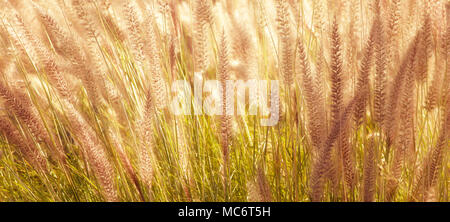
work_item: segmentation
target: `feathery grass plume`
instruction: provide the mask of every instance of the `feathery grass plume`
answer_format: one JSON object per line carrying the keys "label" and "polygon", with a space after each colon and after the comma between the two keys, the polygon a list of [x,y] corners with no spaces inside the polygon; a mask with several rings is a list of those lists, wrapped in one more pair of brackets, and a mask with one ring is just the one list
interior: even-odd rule
{"label": "feathery grass plume", "polygon": [[277,30],[279,38],[279,63],[280,73],[283,78],[284,83],[289,87],[293,82],[293,58],[294,48],[293,48],[291,32],[289,19],[288,2],[281,0],[275,0],[277,16],[276,18],[277,26]]}
{"label": "feathery grass plume", "polygon": [[[343,63],[342,59],[341,42],[339,31],[339,25],[337,21],[337,17],[335,17],[332,27],[331,37],[331,56],[331,62],[330,66],[331,70],[330,75],[331,88],[330,99],[330,111],[331,117],[330,121],[331,127],[336,125],[339,127],[340,121],[341,111],[343,103],[343,84],[342,71]],[[333,184],[333,187],[336,189],[338,185],[338,177],[337,173],[340,173],[336,164],[340,164],[340,156],[339,154],[335,156],[339,160],[331,161],[327,161],[328,166],[324,166],[329,169],[327,172]],[[341,146],[341,138],[338,134],[338,140],[337,145],[339,149]],[[340,127],[339,132],[341,131]]]}
{"label": "feathery grass plume", "polygon": [[294,18],[295,24],[296,26],[300,24],[301,23],[301,19],[300,8],[299,9],[300,3],[295,0],[288,0],[289,8],[292,13],[292,14]]}
{"label": "feathery grass plume", "polygon": [[125,35],[123,32],[122,28],[118,22],[118,21],[114,15],[114,11],[112,7],[112,3],[108,0],[105,0],[100,2],[99,6],[100,16],[102,20],[106,32],[114,39],[118,40],[121,42],[125,41]]}
{"label": "feathery grass plume", "polygon": [[357,1],[359,0],[354,0],[352,1],[346,1],[349,5],[349,18],[350,16],[349,26],[350,46],[355,49],[358,50],[361,48],[359,43],[361,42],[361,37],[359,36],[361,32],[362,27],[361,26],[361,19],[362,21],[361,13],[362,15],[361,8],[361,4]]}
{"label": "feathery grass plume", "polygon": [[224,31],[223,31],[220,39],[218,53],[218,65],[217,69],[218,75],[218,79],[220,83],[221,91],[221,109],[222,113],[220,119],[220,142],[222,151],[223,161],[223,174],[225,190],[225,193],[228,193],[229,183],[228,173],[230,166],[230,149],[232,142],[232,117],[233,113],[230,113],[233,109],[232,99],[228,97],[231,95],[228,91],[231,90],[227,85],[227,81],[230,80],[230,76],[229,51],[228,41]]}
{"label": "feathery grass plume", "polygon": [[142,30],[142,25],[143,21],[141,14],[135,1],[129,1],[124,4],[124,14],[126,19],[128,35],[129,35],[130,45],[136,60],[140,66],[143,65],[145,59],[144,54],[145,42],[143,38],[143,34],[144,30]]}
{"label": "feathery grass plume", "polygon": [[430,149],[421,167],[415,183],[412,199],[414,201],[427,201],[427,194],[433,190],[437,184],[440,170],[443,165],[444,156],[448,150],[448,146],[450,131],[449,133],[450,117],[450,102],[447,100],[447,106],[444,110],[442,117],[442,124],[440,128],[440,134],[437,142],[435,146]]}
{"label": "feathery grass plume", "polygon": [[105,151],[101,145],[99,140],[94,131],[86,122],[80,114],[74,107],[76,100],[74,96],[68,89],[68,85],[61,73],[53,55],[45,49],[41,42],[32,35],[25,27],[21,19],[17,14],[16,19],[16,23],[21,33],[21,36],[33,46],[36,51],[36,61],[42,64],[45,72],[49,78],[50,82],[56,89],[59,94],[62,98],[61,102],[64,112],[67,116],[71,126],[83,149],[83,152],[87,154],[87,158],[89,163],[93,168],[95,175],[99,181],[104,192],[105,198],[109,201],[113,201],[117,200],[117,194],[114,186],[113,177],[114,171],[107,158]]}
{"label": "feathery grass plume", "polygon": [[125,40],[125,34],[117,22],[110,14],[106,13],[102,13],[102,16],[106,29],[112,37],[114,37],[121,42],[124,42]]}
{"label": "feathery grass plume", "polygon": [[[171,75],[171,79],[177,79],[177,58],[179,54],[181,45],[179,40],[183,38],[180,34],[180,27],[177,8],[177,1],[170,0],[165,2],[160,2],[160,18],[163,22],[163,26],[162,30],[159,30],[155,22],[155,30],[159,31],[161,41],[168,42],[165,45],[160,47],[162,52],[166,51],[168,59],[168,71]],[[155,16],[154,22],[155,21],[159,18]],[[161,53],[161,57],[163,57],[164,53]],[[158,44],[154,47],[157,48]]]}
{"label": "feathery grass plume", "polygon": [[399,51],[397,47],[399,42],[400,29],[401,23],[400,25],[401,11],[402,1],[400,0],[393,0],[390,5],[389,10],[389,14],[387,30],[388,35],[388,42],[387,46],[388,50],[388,57],[390,62],[390,66],[389,70],[393,70],[394,69],[394,65],[400,60],[399,55]]}
{"label": "feathery grass plume", "polygon": [[106,200],[111,201],[117,201],[118,197],[115,189],[113,180],[114,174],[114,170],[109,161],[106,153],[94,131],[87,123],[77,110],[73,106],[76,100],[72,94],[68,91],[66,82],[63,78],[54,60],[44,52],[41,57],[46,65],[45,70],[48,75],[62,97],[63,98],[62,102],[65,113],[67,116],[71,126],[74,130],[74,134],[79,138],[84,151],[87,155],[88,162],[92,167],[96,176],[99,181],[104,193]]}
{"label": "feathery grass plume", "polygon": [[413,17],[415,12],[420,9],[420,4],[416,1],[412,0],[408,0],[408,13],[409,11],[408,17]]}
{"label": "feathery grass plume", "polygon": [[[330,191],[332,197],[336,197],[340,196],[341,189],[341,182],[343,178],[343,169],[342,162],[343,164],[342,155],[342,149],[341,149],[344,143],[342,140],[342,135],[344,134],[340,131],[336,140],[339,142],[333,143],[334,147],[332,149],[330,156],[330,161],[327,166],[328,170],[324,171],[326,172],[324,179],[326,183],[327,181],[325,180],[330,180],[328,181],[329,193]],[[346,197],[347,199],[347,194],[342,192],[345,199]]]}
{"label": "feathery grass plume", "polygon": [[[171,17],[174,30],[176,33],[177,37],[181,37],[178,35],[180,35],[179,30],[180,30],[180,26],[179,15],[180,17],[178,10],[179,2],[174,0],[172,0],[169,2],[170,14],[171,14],[170,17]],[[211,18],[212,20],[212,16],[211,14]]]}
{"label": "feathery grass plume", "polygon": [[326,10],[326,2],[323,1],[325,0],[317,0],[313,1],[313,26],[316,32],[321,35],[327,31],[326,24],[325,14]]}
{"label": "feathery grass plume", "polygon": [[[63,99],[61,100],[66,115],[74,130],[75,135],[79,138],[85,153],[87,154],[88,162],[93,168],[95,175],[99,181],[104,192],[105,198],[109,201],[117,201],[117,194],[114,185],[113,179],[114,171],[107,158],[104,148],[102,147],[98,138],[93,130],[86,122],[77,110],[73,106],[76,100],[73,94],[70,93],[67,86],[67,83],[60,72],[53,55],[48,52],[37,39],[32,38],[31,34],[27,33],[26,36],[30,42],[33,42],[38,53],[38,61],[42,64],[44,64],[44,69],[51,82]],[[19,23],[22,27],[24,27],[23,23]],[[24,29],[26,34],[26,29]]]}
{"label": "feathery grass plume", "polygon": [[406,76],[408,75],[408,72],[412,72],[415,70],[410,70],[409,67],[414,61],[417,47],[419,38],[419,34],[416,34],[416,36],[410,45],[405,55],[397,73],[392,83],[389,94],[389,99],[388,112],[391,115],[386,119],[387,123],[387,144],[389,148],[393,144],[398,132],[399,116],[399,111],[398,107],[402,97],[397,95],[402,95],[405,87]]}
{"label": "feathery grass plume", "polygon": [[255,56],[256,48],[253,39],[252,33],[249,33],[250,27],[244,23],[237,20],[236,15],[230,14],[231,21],[234,31],[232,36],[233,44],[232,51],[233,57],[238,61],[237,67],[233,67],[237,72],[237,76],[241,79],[245,80],[257,78],[257,57]]}
{"label": "feathery grass plume", "polygon": [[10,45],[8,41],[9,37],[9,34],[7,30],[2,26],[0,26],[0,49],[1,51],[0,56],[5,59],[0,60],[0,73],[3,73],[7,69],[10,64],[12,64],[12,60],[14,53],[9,47],[9,45]]}
{"label": "feathery grass plume", "polygon": [[384,31],[385,30],[383,21],[381,17],[380,7],[380,0],[378,0],[375,5],[376,9],[376,16],[374,21],[375,37],[374,36],[375,46],[375,66],[374,89],[374,119],[383,129],[385,125],[386,103],[386,96],[387,80],[386,71],[388,60],[387,62],[386,41],[386,37]]}
{"label": "feathery grass plume", "polygon": [[70,56],[78,51],[79,45],[75,43],[74,37],[65,30],[56,22],[54,17],[39,6],[34,3],[34,8],[39,17],[40,21],[44,27],[51,42],[54,48],[57,53],[63,56]]}
{"label": "feathery grass plume", "polygon": [[376,158],[377,153],[374,138],[370,138],[372,139],[369,139],[368,144],[364,146],[364,150],[363,181],[363,200],[366,202],[372,202],[375,200],[376,178],[377,173]]}
{"label": "feathery grass plume", "polygon": [[30,70],[35,71],[35,65],[41,65],[36,63],[37,53],[35,47],[34,42],[29,39],[34,40],[32,37],[30,38],[31,33],[25,28],[23,23],[21,19],[15,19],[18,17],[17,12],[9,8],[6,8],[2,19],[2,23],[4,24],[2,31],[6,31],[3,34],[5,38],[5,43],[10,42],[12,47],[10,47],[11,54],[19,57],[24,66],[26,70]]}
{"label": "feathery grass plume", "polygon": [[155,173],[155,168],[153,162],[155,147],[153,135],[153,124],[155,120],[156,111],[152,93],[151,88],[149,88],[146,95],[146,99],[144,111],[142,119],[137,123],[137,127],[139,131],[140,146],[137,153],[138,157],[139,171],[140,176],[147,188],[151,188],[153,177]]}
{"label": "feathery grass plume", "polygon": [[[119,91],[114,85],[107,77],[103,77],[100,86],[105,87],[101,91],[103,97],[107,99],[108,102],[112,104],[113,108],[118,116],[118,120],[122,125],[126,125],[126,120],[127,116],[126,112],[123,108],[121,100],[123,99],[122,95]],[[121,42],[125,42],[125,35],[117,22],[111,15],[111,13],[109,12],[111,5],[106,1],[101,3],[104,8],[101,14],[105,28],[111,36]],[[84,67],[92,66],[88,64]]]}
{"label": "feathery grass plume", "polygon": [[445,149],[448,143],[448,137],[446,140],[444,133],[440,133],[442,134],[439,136],[437,144],[429,151],[420,169],[414,188],[413,195],[411,201],[426,201],[427,193],[437,185],[437,181],[439,174],[440,169],[442,165],[442,160],[444,159]]}
{"label": "feathery grass plume", "polygon": [[416,80],[422,83],[426,81],[428,76],[429,68],[429,60],[432,55],[433,45],[433,37],[432,35],[433,33],[430,15],[428,11],[428,6],[425,10],[424,15],[424,22],[422,26],[421,32],[422,32],[421,38],[418,50],[417,69],[417,71]]}
{"label": "feathery grass plume", "polygon": [[13,124],[7,118],[2,116],[0,119],[0,133],[4,135],[8,141],[16,147],[16,148],[30,164],[37,171],[42,171],[47,172],[48,170],[47,162],[45,158],[41,152],[31,143],[30,143],[28,139],[24,139],[21,134]]}
{"label": "feathery grass plume", "polygon": [[[353,150],[352,137],[350,136],[351,130],[352,127],[348,126],[348,127],[341,129],[340,136],[339,134],[339,139],[340,143],[338,149],[341,155],[340,158],[342,161],[343,172],[344,180],[347,186],[349,191],[352,192],[354,188],[355,184],[356,175],[355,168],[356,163],[355,162],[355,151]],[[359,100],[361,100],[363,96],[364,95],[361,95]],[[362,102],[358,101],[355,105]]]}
{"label": "feathery grass plume", "polygon": [[[442,86],[443,86],[441,90],[441,96],[443,99],[447,99],[447,101],[449,100],[450,92],[450,71],[449,73],[450,67],[450,16],[450,3],[446,3],[446,27],[445,36],[443,40],[443,46],[442,44],[444,58],[446,62],[445,72],[444,79]],[[447,105],[449,105],[448,102]]]}
{"label": "feathery grass plume", "polygon": [[26,125],[30,130],[31,134],[36,138],[37,142],[46,144],[51,150],[52,155],[56,160],[65,161],[65,154],[62,146],[53,143],[51,138],[40,117],[38,112],[31,101],[28,96],[20,92],[12,90],[1,81],[0,82],[0,97],[5,100],[5,107],[12,111],[12,113]]}
{"label": "feathery grass plume", "polygon": [[172,79],[175,79],[177,76],[177,58],[179,54],[180,50],[179,37],[176,31],[175,34],[173,34],[169,35],[169,45],[168,50],[169,58],[169,62],[171,74]]}
{"label": "feathery grass plume", "polygon": [[55,56],[50,53],[45,47],[42,42],[38,39],[28,30],[23,22],[22,18],[18,14],[14,13],[13,18],[12,24],[14,24],[14,30],[11,32],[16,34],[11,36],[17,40],[14,41],[21,42],[20,47],[23,47],[26,52],[29,48],[34,54],[30,54],[32,60],[41,66],[42,70],[44,71],[52,85],[62,97],[67,98],[71,103],[75,103],[76,99],[73,94],[70,93],[67,83],[61,74],[60,69],[56,62]]}
{"label": "feathery grass plume", "polygon": [[343,47],[344,69],[347,71],[343,74],[344,80],[351,79],[351,85],[354,89],[358,71],[360,68],[358,64],[358,53],[360,52],[361,48],[360,44],[361,40],[361,36],[359,36],[360,30],[361,29],[359,20],[361,20],[360,13],[360,4],[354,0],[344,1],[345,9],[348,14],[348,26],[347,30],[345,34],[346,38],[344,38],[342,42],[345,47]]}
{"label": "feathery grass plume", "polygon": [[[415,61],[413,57],[413,61],[410,61],[407,70],[408,70],[405,79],[405,87],[401,96],[400,119],[399,139],[401,146],[404,146],[405,150],[405,155],[410,158],[416,157],[415,151],[414,136],[415,132],[414,127],[416,109],[414,96],[415,88],[415,84],[414,82],[416,74],[417,74],[414,69],[414,63]],[[415,49],[414,47],[412,53],[417,53],[417,45]]]}
{"label": "feathery grass plume", "polygon": [[332,123],[333,124],[321,150],[320,151],[319,156],[313,164],[310,181],[311,195],[311,200],[315,202],[321,201],[323,193],[323,187],[325,182],[325,178],[324,178],[330,169],[331,161],[331,155],[334,145],[336,141],[340,136],[341,130],[349,127],[349,120],[353,112],[356,101],[357,98],[353,98],[348,104],[345,108],[338,120]]}
{"label": "feathery grass plume", "polygon": [[314,152],[317,154],[322,147],[323,137],[326,133],[326,121],[325,123],[326,116],[325,109],[323,101],[324,101],[323,95],[321,93],[319,86],[315,84],[315,80],[311,74],[311,70],[310,66],[303,42],[300,39],[297,44],[298,49],[297,49],[299,64],[299,68],[301,72],[302,82],[306,102],[308,119],[308,129],[310,137],[312,143],[314,148]]}
{"label": "feathery grass plume", "polygon": [[360,72],[357,81],[356,91],[355,93],[360,95],[360,100],[358,100],[356,106],[355,110],[355,114],[354,114],[357,128],[363,121],[364,116],[365,118],[366,109],[370,95],[370,86],[369,79],[371,67],[372,65],[375,36],[377,30],[376,24],[373,24],[371,30],[369,37],[367,41],[359,72]]}
{"label": "feathery grass plume", "polygon": [[262,165],[260,165],[257,170],[257,182],[260,192],[261,193],[263,198],[262,201],[266,202],[270,202],[272,199],[272,194],[270,185],[265,173]]}
{"label": "feathery grass plume", "polygon": [[56,52],[67,59],[70,63],[72,65],[71,69],[71,73],[81,80],[87,92],[88,97],[90,101],[94,104],[98,104],[98,100],[100,96],[93,72],[90,67],[93,67],[88,63],[90,62],[87,58],[82,48],[79,43],[75,40],[74,36],[64,30],[55,20],[50,14],[45,12],[38,5],[34,5],[37,12],[43,25],[45,26],[47,33]]}
{"label": "feathery grass plume", "polygon": [[82,151],[86,154],[87,161],[92,168],[96,178],[100,184],[104,196],[107,201],[118,201],[118,198],[114,180],[115,174],[114,169],[109,160],[105,149],[102,144],[93,128],[85,121],[83,117],[67,99],[63,99],[61,102],[64,108],[64,113],[69,121],[72,132],[76,137],[81,146]]}
{"label": "feathery grass plume", "polygon": [[331,69],[330,77],[331,85],[331,93],[330,97],[331,97],[330,105],[331,121],[331,125],[334,125],[340,122],[340,116],[343,100],[343,92],[342,67],[343,61],[342,63],[341,43],[339,31],[339,27],[337,22],[337,18],[335,17],[332,28],[331,37],[331,44],[332,42],[331,51],[331,65],[330,63]]}
{"label": "feathery grass plume", "polygon": [[[106,93],[106,96],[111,96],[107,93],[111,92],[107,87],[109,83],[108,82],[105,76],[107,72],[104,62],[104,58],[103,53],[100,46],[104,41],[97,28],[93,18],[87,11],[82,3],[78,0],[72,0],[72,5],[74,10],[77,17],[77,21],[82,27],[84,32],[81,34],[85,34],[87,39],[86,44],[87,49],[88,49],[86,53],[87,61],[89,61],[89,68],[95,70],[91,72],[91,73],[94,80],[100,92]],[[92,101],[94,108],[98,106],[97,102],[100,102],[97,100]],[[104,98],[100,97],[100,101]]]}
{"label": "feathery grass plume", "polygon": [[253,1],[254,7],[258,9],[258,10],[255,11],[256,29],[258,36],[260,37],[265,35],[265,31],[268,26],[268,20],[266,16],[267,15],[265,7],[262,1]]}
{"label": "feathery grass plume", "polygon": [[79,0],[72,0],[72,6],[75,13],[78,18],[81,25],[82,25],[86,35],[87,35],[89,41],[94,42],[96,38],[100,37],[99,36],[99,33],[95,26],[93,19],[90,14],[86,11],[85,6],[87,4],[82,4],[85,3],[92,3],[91,1],[83,2]]}
{"label": "feathery grass plume", "polygon": [[[325,108],[326,104],[326,92],[327,86],[326,82],[329,77],[329,71],[327,63],[324,54],[324,50],[322,46],[319,46],[319,48],[317,54],[317,60],[315,64],[316,74],[314,77],[314,81],[316,86],[316,89],[319,90],[319,94],[323,101],[319,101]],[[327,118],[325,118],[326,122]],[[326,113],[326,108],[325,111]]]}
{"label": "feathery grass plume", "polygon": [[406,157],[415,157],[414,130],[414,116],[415,110],[413,94],[414,95],[415,74],[414,69],[414,62],[416,55],[418,44],[418,40],[421,33],[419,32],[414,39],[409,48],[404,62],[406,64],[403,71],[405,73],[400,73],[397,75],[403,75],[404,80],[404,85],[402,90],[396,92],[396,96],[400,95],[400,107],[398,116],[396,120],[400,128],[398,130],[398,139],[394,140],[395,151],[391,169],[392,177],[388,180],[387,191],[387,199],[392,200],[393,199],[398,186],[398,182],[402,175],[403,165]]}
{"label": "feathery grass plume", "polygon": [[444,129],[446,133],[447,131],[447,134],[450,134],[450,92],[447,93],[446,104],[446,115],[445,119],[446,118],[444,122],[444,127],[445,125]]}
{"label": "feathery grass plume", "polygon": [[144,47],[144,53],[149,59],[150,75],[150,87],[152,87],[152,94],[154,97],[154,101],[157,109],[161,109],[165,107],[168,103],[168,97],[167,88],[165,84],[164,75],[163,71],[161,67],[161,59],[156,37],[156,28],[154,25],[154,18],[152,13],[148,8],[147,10],[148,15],[145,20],[144,27],[144,37],[146,44]]}
{"label": "feathery grass plume", "polygon": [[195,48],[194,53],[194,59],[195,67],[194,72],[205,72],[208,67],[209,63],[208,58],[209,60],[208,44],[208,24],[212,24],[212,11],[210,3],[208,0],[194,0],[193,5],[193,19],[194,23],[193,28],[193,38]]}

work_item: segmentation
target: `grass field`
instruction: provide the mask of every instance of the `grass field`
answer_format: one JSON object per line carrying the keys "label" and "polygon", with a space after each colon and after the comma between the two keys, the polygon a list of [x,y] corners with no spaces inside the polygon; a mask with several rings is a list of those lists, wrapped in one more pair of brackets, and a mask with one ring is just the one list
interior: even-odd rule
{"label": "grass field", "polygon": [[[109,0],[7,0],[1,0],[0,9],[0,201],[280,201],[438,201],[449,202],[450,168],[450,78],[448,53],[450,48],[450,2],[445,0],[142,0],[129,1]],[[223,87],[233,81],[247,82],[248,89]]]}

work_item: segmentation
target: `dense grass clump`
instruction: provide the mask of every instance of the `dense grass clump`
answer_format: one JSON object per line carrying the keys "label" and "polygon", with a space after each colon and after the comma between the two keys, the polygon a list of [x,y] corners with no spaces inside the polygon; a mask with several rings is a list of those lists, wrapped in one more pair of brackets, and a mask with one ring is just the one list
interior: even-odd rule
{"label": "dense grass clump", "polygon": [[[449,57],[450,41],[450,2],[443,0],[427,1],[387,0],[347,1],[303,0],[126,0],[53,0],[47,1],[5,0],[0,3],[0,201],[449,201],[450,93]],[[229,82],[246,83],[247,90],[227,86]]]}

